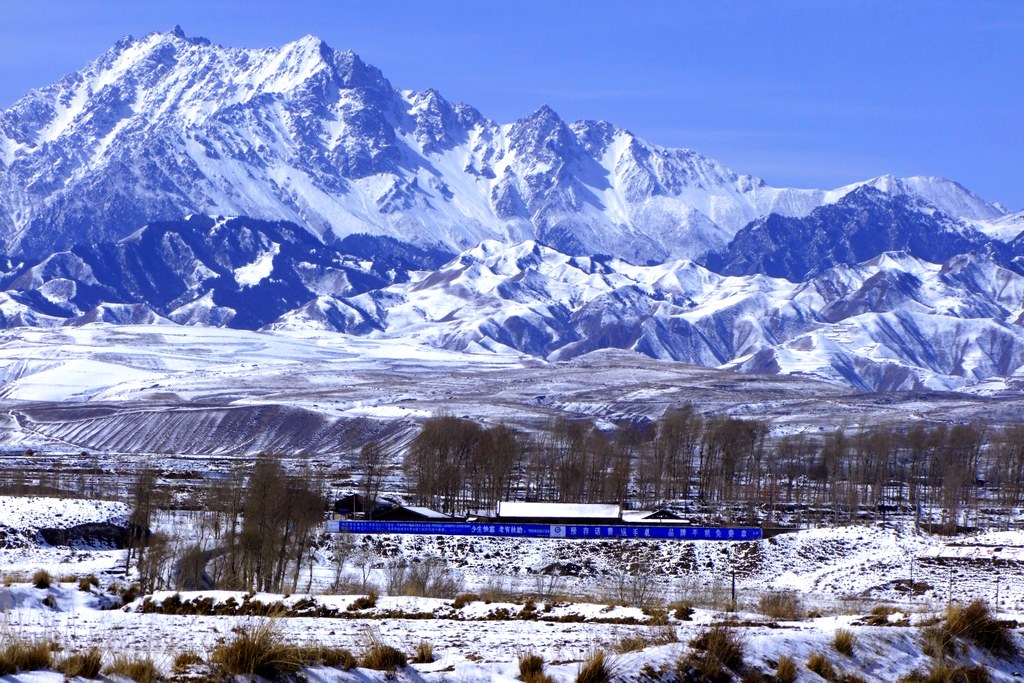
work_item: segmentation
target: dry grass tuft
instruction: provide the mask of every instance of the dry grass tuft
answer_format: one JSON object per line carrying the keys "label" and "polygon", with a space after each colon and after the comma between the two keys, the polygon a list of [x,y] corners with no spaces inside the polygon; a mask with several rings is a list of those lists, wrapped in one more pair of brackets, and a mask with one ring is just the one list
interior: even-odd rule
{"label": "dry grass tuft", "polygon": [[758,602],[758,611],[768,617],[779,620],[794,621],[803,619],[807,613],[801,598],[794,592],[771,591],[762,595]]}
{"label": "dry grass tuft", "polygon": [[92,647],[87,650],[67,655],[57,662],[53,668],[58,672],[64,674],[66,679],[82,678],[91,679],[99,678],[102,668],[103,652],[97,647]]}
{"label": "dry grass tuft", "polygon": [[576,678],[576,683],[609,683],[612,679],[611,662],[603,650],[595,649],[580,665]]}
{"label": "dry grass tuft", "polygon": [[696,679],[716,682],[734,679],[733,673],[739,673],[743,668],[744,646],[742,641],[734,630],[723,626],[712,626],[690,641],[690,646],[695,650],[677,662],[677,671],[685,680]]}
{"label": "dry grass tuft", "polygon": [[1011,629],[1008,624],[1001,622],[994,617],[988,604],[981,600],[976,600],[965,606],[953,605],[948,608],[946,614],[946,626],[953,638],[966,638],[979,647],[995,655],[1014,655],[1017,650],[1010,634]]}
{"label": "dry grass tuft", "polygon": [[780,657],[776,666],[775,677],[777,683],[794,683],[797,679],[798,669],[794,659],[786,654]]}
{"label": "dry grass tuft", "polygon": [[411,661],[414,663],[430,663],[435,661],[432,645],[424,641],[420,641],[417,646],[415,653]]}
{"label": "dry grass tuft", "polygon": [[822,652],[814,652],[809,657],[806,665],[809,670],[817,674],[826,680],[831,681],[836,678],[836,672],[830,660]]}
{"label": "dry grass tuft", "polygon": [[256,675],[272,680],[285,677],[299,670],[302,665],[302,649],[285,643],[278,621],[272,619],[266,619],[245,624],[235,628],[236,636],[231,642],[216,646],[211,655],[211,662],[232,676],[247,675]]}
{"label": "dry grass tuft", "polygon": [[891,615],[895,614],[900,611],[895,607],[887,605],[878,605],[872,608],[870,615],[867,616],[864,621],[867,625],[874,626],[885,626],[890,624],[889,619]]}
{"label": "dry grass tuft", "polygon": [[922,651],[928,656],[938,660],[958,655],[959,644],[945,624],[937,624],[922,629]]}
{"label": "dry grass tuft", "polygon": [[354,655],[348,649],[339,647],[331,647],[320,645],[314,645],[300,648],[300,659],[307,664],[319,664],[332,667],[337,667],[347,671],[356,667],[358,663]]}
{"label": "dry grass tuft", "polygon": [[376,592],[372,591],[367,595],[357,598],[347,607],[347,611],[356,611],[364,609],[369,609],[375,607],[379,596]]}
{"label": "dry grass tuft", "polygon": [[969,666],[960,665],[944,660],[938,660],[931,662],[927,670],[914,670],[899,679],[899,683],[990,683],[991,677],[987,669],[981,665]]}
{"label": "dry grass tuft", "polygon": [[553,683],[552,677],[544,672],[545,664],[544,658],[540,655],[533,652],[529,652],[519,655],[518,660],[519,675],[521,680],[525,683]]}
{"label": "dry grass tuft", "polygon": [[838,652],[847,656],[852,656],[855,643],[856,643],[856,635],[848,629],[841,628],[836,630],[833,640],[833,645]]}
{"label": "dry grass tuft", "polygon": [[359,660],[359,667],[380,671],[393,672],[406,666],[407,658],[405,654],[396,648],[384,642],[379,633],[374,630],[368,630],[365,637],[366,641],[365,649]]}
{"label": "dry grass tuft", "polygon": [[5,638],[5,642],[0,650],[0,676],[5,676],[27,671],[33,671],[51,668],[53,660],[53,653],[58,647],[56,643],[46,640],[31,640],[20,638]]}
{"label": "dry grass tuft", "polygon": [[44,569],[39,569],[33,573],[31,580],[33,586],[38,589],[48,589],[54,582],[52,575]]}
{"label": "dry grass tuft", "polygon": [[379,643],[371,646],[365,651],[359,661],[359,666],[369,669],[383,671],[393,671],[406,666],[407,660],[406,655],[396,648],[387,644]]}
{"label": "dry grass tuft", "polygon": [[614,650],[619,653],[624,653],[640,651],[648,647],[653,647],[678,642],[678,638],[675,628],[669,624],[657,626],[653,629],[639,630],[629,635],[622,636],[614,646]]}
{"label": "dry grass tuft", "polygon": [[156,683],[161,680],[162,674],[152,659],[148,656],[116,655],[111,662],[103,670],[104,675],[117,675],[125,677],[137,683]]}
{"label": "dry grass tuft", "polygon": [[614,650],[619,653],[637,652],[646,648],[649,643],[646,637],[640,633],[635,633],[620,638],[614,646]]}
{"label": "dry grass tuft", "polygon": [[94,575],[78,578],[78,590],[85,592],[89,592],[94,587],[99,587],[99,579]]}
{"label": "dry grass tuft", "polygon": [[836,683],[867,683],[866,679],[857,674],[850,672],[840,672],[836,679]]}
{"label": "dry grass tuft", "polygon": [[703,651],[707,657],[727,668],[737,672],[743,666],[743,644],[736,632],[732,629],[725,627],[710,627],[689,644],[696,649]]}

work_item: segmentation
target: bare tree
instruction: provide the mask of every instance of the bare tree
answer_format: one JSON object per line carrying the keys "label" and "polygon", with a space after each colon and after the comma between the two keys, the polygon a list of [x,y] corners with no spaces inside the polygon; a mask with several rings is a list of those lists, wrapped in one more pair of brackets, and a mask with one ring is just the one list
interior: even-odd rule
{"label": "bare tree", "polygon": [[360,492],[367,506],[365,511],[367,520],[372,518],[377,501],[382,489],[387,468],[388,457],[380,441],[372,441],[367,443],[361,448],[358,459],[358,465],[362,476],[360,488]]}

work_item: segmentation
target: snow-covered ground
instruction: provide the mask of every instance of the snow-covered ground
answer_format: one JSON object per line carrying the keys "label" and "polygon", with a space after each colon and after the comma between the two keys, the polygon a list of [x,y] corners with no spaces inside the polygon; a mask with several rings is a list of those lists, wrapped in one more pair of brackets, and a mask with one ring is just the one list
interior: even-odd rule
{"label": "snow-covered ground", "polygon": [[864,394],[806,378],[743,374],[657,360],[627,351],[603,349],[565,362],[547,363],[515,354],[450,352],[403,340],[374,339],[334,334],[268,334],[226,329],[161,326],[95,325],[54,329],[23,328],[0,331],[0,441],[5,448],[77,454],[84,451],[126,455],[134,461],[139,453],[246,456],[262,452],[328,454],[334,459],[348,457],[360,446],[347,437],[354,430],[368,439],[410,434],[423,419],[441,411],[491,424],[504,422],[525,430],[542,429],[556,417],[592,419],[600,424],[657,419],[668,409],[692,401],[702,413],[768,420],[775,435],[830,431],[843,424],[852,430],[861,425],[986,421],[995,426],[1019,420],[1024,400],[1019,394],[996,397],[910,393]]}
{"label": "snow-covered ground", "polygon": [[[431,644],[437,661],[411,665],[397,675],[399,680],[510,681],[518,677],[518,656],[531,651],[543,656],[555,681],[574,681],[581,661],[598,648],[613,654],[613,668],[620,680],[642,680],[640,671],[672,667],[692,649],[689,643],[712,624],[733,623],[743,642],[747,668],[771,673],[780,656],[790,655],[800,667],[799,681],[819,681],[804,665],[812,652],[825,652],[839,670],[872,681],[893,681],[931,661],[922,651],[921,627],[950,601],[995,600],[998,577],[1000,619],[1024,620],[1024,568],[1014,562],[958,561],[947,564],[931,559],[950,539],[913,534],[897,524],[807,530],[743,544],[604,542],[392,536],[354,539],[370,556],[370,580],[381,584],[389,561],[441,558],[465,591],[475,590],[482,598],[457,605],[452,599],[382,596],[372,608],[348,610],[358,595],[331,595],[327,589],[334,576],[329,542],[321,548],[311,582],[303,576],[298,593],[289,596],[212,591],[180,594],[181,600],[281,603],[297,610],[303,603],[338,612],[338,617],[282,617],[277,621],[287,641],[345,647],[357,654],[375,637],[411,655],[421,641]],[[42,638],[57,640],[69,653],[96,645],[108,653],[134,653],[152,657],[168,672],[177,653],[191,650],[204,655],[235,636],[232,629],[254,623],[253,617],[148,613],[143,596],[123,609],[107,609],[109,585],[131,581],[122,573],[123,551],[48,547],[35,533],[40,527],[66,528],[86,522],[124,523],[124,504],[63,499],[0,497],[0,515],[10,541],[0,551],[0,628],[0,640]],[[688,602],[696,608],[690,616],[668,609],[666,619],[636,606],[615,606],[615,592],[652,581],[657,603]],[[815,618],[778,622],[758,612],[759,599],[771,590],[791,590]],[[1017,680],[1024,659],[999,659],[972,646],[965,652],[964,661],[986,665],[995,681]],[[955,540],[958,544],[992,547],[1024,546],[1024,532],[993,532]],[[313,681],[384,680],[385,673],[320,667],[308,672]],[[832,643],[837,627],[851,629],[857,638],[852,657],[837,653]],[[881,604],[895,610],[890,626],[866,626],[864,617]],[[28,583],[36,568],[47,568],[61,582],[43,590]],[[59,673],[37,672],[3,679],[22,681],[59,681]],[[640,637],[652,643],[637,652],[615,653],[623,641]],[[82,592],[73,577],[97,574],[101,588]],[[190,533],[182,515],[163,515],[160,524]],[[726,612],[733,570],[736,574],[738,611]],[[177,594],[162,591],[149,599],[152,606]],[[354,559],[348,569],[351,579],[362,570]],[[898,589],[912,578],[917,594]],[[657,644],[669,633],[677,642]]]}

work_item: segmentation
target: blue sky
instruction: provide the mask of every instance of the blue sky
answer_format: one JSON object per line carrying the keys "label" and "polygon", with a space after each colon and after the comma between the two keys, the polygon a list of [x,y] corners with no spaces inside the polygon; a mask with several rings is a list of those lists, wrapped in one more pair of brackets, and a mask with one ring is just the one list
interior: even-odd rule
{"label": "blue sky", "polygon": [[521,0],[508,2],[294,0],[290,2],[212,0],[196,4],[162,0],[56,1],[0,0],[0,108],[6,108],[30,88],[43,86],[84,65],[126,34],[139,36],[180,24],[187,34],[230,46],[274,47],[312,32],[338,49],[353,49],[403,89],[434,87],[449,99],[470,102],[489,117],[506,123],[549,103],[564,119],[607,119],[659,145],[698,149],[743,173],[759,175],[772,185],[831,187],[881,174],[946,176],[1014,210],[1024,209],[1024,78],[1024,2],[862,1],[803,0],[742,2]]}

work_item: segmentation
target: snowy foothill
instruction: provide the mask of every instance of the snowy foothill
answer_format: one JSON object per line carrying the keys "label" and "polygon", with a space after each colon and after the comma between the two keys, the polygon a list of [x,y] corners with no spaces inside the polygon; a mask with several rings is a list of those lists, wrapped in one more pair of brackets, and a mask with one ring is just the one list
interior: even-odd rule
{"label": "snowy foothill", "polygon": [[[98,645],[109,660],[118,652],[150,657],[168,674],[181,652],[197,652],[206,662],[212,651],[272,613],[279,637],[291,643],[348,649],[358,656],[374,643],[387,643],[411,657],[423,643],[429,644],[435,661],[410,664],[396,673],[320,666],[306,670],[309,681],[444,680],[517,681],[519,657],[531,652],[541,656],[553,681],[572,681],[594,651],[607,652],[615,681],[678,680],[679,662],[700,652],[691,645],[710,629],[723,625],[739,636],[745,671],[773,673],[781,657],[792,657],[803,681],[819,681],[806,664],[817,653],[825,654],[839,671],[871,681],[890,682],[930,664],[922,631],[941,618],[947,605],[982,599],[994,605],[996,617],[1012,625],[1024,618],[1024,570],[1018,562],[943,560],[935,550],[953,547],[949,538],[914,533],[910,523],[807,529],[747,543],[537,540],[427,536],[365,536],[353,538],[339,578],[332,536],[321,536],[312,566],[291,594],[167,590],[131,597],[123,607],[115,594],[135,578],[124,573],[124,550],[49,546],[36,532],[47,527],[69,528],[86,523],[124,524],[127,510],[123,503],[55,498],[1,496],[2,524],[24,542],[0,549],[0,633],[5,641],[50,638],[70,653]],[[433,561],[443,563],[455,584],[444,598],[385,595],[390,566]],[[1022,658],[992,654],[965,639],[961,663],[986,667],[993,681],[1011,681],[1024,666]],[[1024,531],[1000,531],[953,539],[958,547],[1024,547]],[[153,529],[185,537],[198,532],[185,513],[163,513]],[[765,607],[764,596],[791,596],[794,613],[774,616]],[[839,628],[853,632],[855,643],[851,655],[837,653],[834,639]],[[60,681],[61,674],[43,671],[7,677],[13,681]],[[35,569],[47,569],[54,581],[43,589],[32,584]],[[736,611],[730,611],[732,578],[736,581]],[[78,579],[92,575],[98,585],[80,586]],[[1014,626],[1010,637],[1021,648],[1024,640]],[[340,577],[344,594],[334,594]]]}

